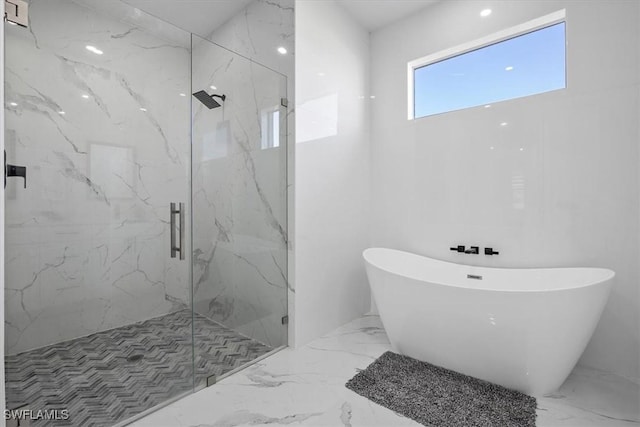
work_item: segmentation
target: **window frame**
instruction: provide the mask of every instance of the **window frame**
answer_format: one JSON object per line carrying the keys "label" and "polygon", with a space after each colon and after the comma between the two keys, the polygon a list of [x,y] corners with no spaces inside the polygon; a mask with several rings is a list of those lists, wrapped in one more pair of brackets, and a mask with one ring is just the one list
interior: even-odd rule
{"label": "window frame", "polygon": [[[268,149],[280,147],[281,129],[281,112],[279,106],[271,106],[273,107],[266,108],[261,111],[261,149]],[[277,139],[275,134],[276,122],[278,126],[278,132]],[[266,130],[262,128],[266,126]]]}
{"label": "window frame", "polygon": [[[429,55],[407,62],[408,116],[408,120],[414,120],[431,116],[433,115],[415,117],[415,70],[439,62],[496,44],[548,27],[564,22],[566,31],[566,9],[562,9],[551,13],[500,31],[491,34],[472,41],[461,44],[454,47],[445,49]],[[565,58],[565,82],[567,82],[566,69],[566,55]],[[441,114],[453,111],[438,113]],[[566,33],[565,34],[565,44],[566,42]]]}

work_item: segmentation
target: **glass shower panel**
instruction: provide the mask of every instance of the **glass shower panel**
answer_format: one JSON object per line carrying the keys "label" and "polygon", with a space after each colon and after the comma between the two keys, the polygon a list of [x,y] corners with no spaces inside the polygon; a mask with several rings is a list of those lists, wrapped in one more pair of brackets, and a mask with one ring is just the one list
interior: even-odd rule
{"label": "glass shower panel", "polygon": [[190,128],[190,34],[116,1],[31,0],[29,29],[5,24],[6,44],[6,162],[26,167],[26,188],[20,179],[8,177],[6,189],[6,250],[5,329],[7,408],[68,410],[69,425],[111,425],[193,389],[192,311],[188,259],[170,258],[169,202],[189,202]]}
{"label": "glass shower panel", "polygon": [[[192,99],[192,194],[194,310],[196,318],[212,320],[224,328],[233,339],[229,341],[232,349],[234,340],[246,339],[247,361],[287,343],[287,300],[286,135],[286,77],[276,72],[193,35],[192,40],[192,93],[205,91]],[[199,331],[197,319],[195,325],[196,375],[224,374],[223,370],[207,373],[198,362]],[[213,105],[205,98],[212,95],[218,106]]]}

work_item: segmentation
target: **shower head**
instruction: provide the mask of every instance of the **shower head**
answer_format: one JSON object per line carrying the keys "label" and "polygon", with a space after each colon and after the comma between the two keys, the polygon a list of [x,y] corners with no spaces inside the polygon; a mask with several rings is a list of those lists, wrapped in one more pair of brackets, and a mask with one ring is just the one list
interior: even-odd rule
{"label": "shower head", "polygon": [[227,96],[223,95],[209,95],[206,91],[202,90],[197,92],[193,93],[193,96],[206,106],[207,108],[211,109],[216,108],[222,105],[213,98],[218,97],[224,102]]}

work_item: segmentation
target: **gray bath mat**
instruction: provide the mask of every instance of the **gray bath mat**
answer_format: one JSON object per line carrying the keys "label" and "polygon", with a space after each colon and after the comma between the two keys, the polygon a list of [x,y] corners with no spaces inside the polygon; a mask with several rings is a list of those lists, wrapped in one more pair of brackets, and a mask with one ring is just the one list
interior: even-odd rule
{"label": "gray bath mat", "polygon": [[379,404],[427,426],[502,427],[535,427],[537,400],[530,396],[484,381],[391,352],[386,352],[374,362],[347,382],[346,387]]}

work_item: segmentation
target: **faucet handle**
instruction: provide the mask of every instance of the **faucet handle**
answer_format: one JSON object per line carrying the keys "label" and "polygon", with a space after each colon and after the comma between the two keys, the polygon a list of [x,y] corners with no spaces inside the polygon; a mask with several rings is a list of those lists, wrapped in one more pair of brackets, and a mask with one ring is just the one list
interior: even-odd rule
{"label": "faucet handle", "polygon": [[452,251],[456,251],[460,253],[464,253],[465,251],[465,246],[463,245],[459,245],[456,247],[451,247],[450,250]]}

